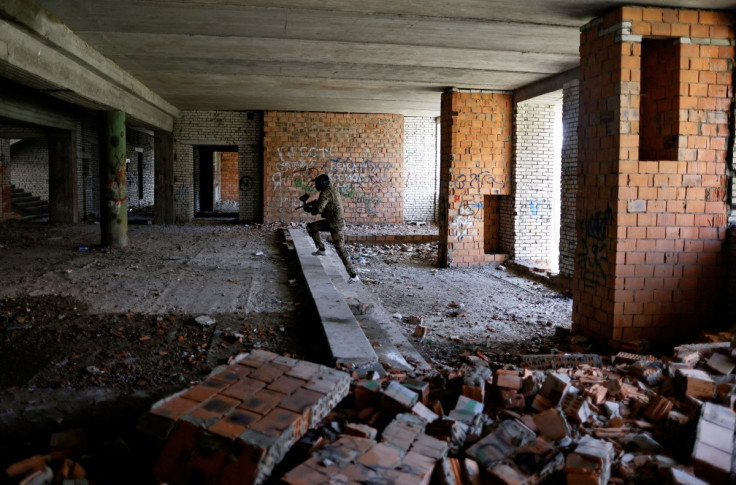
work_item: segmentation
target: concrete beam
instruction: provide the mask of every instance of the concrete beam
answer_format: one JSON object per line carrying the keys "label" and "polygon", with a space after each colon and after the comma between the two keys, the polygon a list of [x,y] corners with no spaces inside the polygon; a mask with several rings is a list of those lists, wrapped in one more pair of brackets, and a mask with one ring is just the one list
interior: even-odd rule
{"label": "concrete beam", "polygon": [[31,124],[60,129],[71,130],[75,128],[75,123],[73,119],[37,101],[15,93],[12,95],[4,89],[0,89],[0,117]]}
{"label": "concrete beam", "polygon": [[179,116],[178,110],[80,39],[58,20],[32,1],[26,0],[5,0],[0,5],[0,69],[15,72],[15,80],[23,82],[22,77],[40,78],[58,87],[68,100],[70,93],[108,109],[118,109],[149,126],[167,131],[173,131],[173,119]]}
{"label": "concrete beam", "polygon": [[333,358],[337,364],[352,364],[359,368],[370,366],[378,362],[378,358],[370,343],[344,299],[334,286],[330,278],[326,273],[319,256],[312,255],[314,247],[310,239],[302,229],[296,230],[288,230],[296,249],[303,273],[320,318],[330,349]]}
{"label": "concrete beam", "polygon": [[579,79],[579,67],[565,72],[552,76],[546,78],[527,85],[514,91],[514,102],[519,103],[563,89],[563,85],[568,82]]}

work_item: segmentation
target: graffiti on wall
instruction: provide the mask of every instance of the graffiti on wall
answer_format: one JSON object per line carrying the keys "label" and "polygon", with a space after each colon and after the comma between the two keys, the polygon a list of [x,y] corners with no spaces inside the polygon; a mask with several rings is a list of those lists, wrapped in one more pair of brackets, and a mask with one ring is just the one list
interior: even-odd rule
{"label": "graffiti on wall", "polygon": [[457,210],[457,214],[453,215],[449,224],[449,234],[459,240],[475,237],[478,235],[476,227],[476,222],[482,220],[483,202],[478,202],[472,203],[464,200],[459,206]]}
{"label": "graffiti on wall", "polygon": [[529,214],[533,217],[543,216],[545,215],[550,216],[552,208],[550,203],[546,199],[539,200],[535,200],[531,199],[526,203],[525,207],[529,209]]}
{"label": "graffiti on wall", "polygon": [[374,215],[387,189],[388,173],[391,164],[384,162],[375,162],[369,158],[361,160],[336,156],[337,147],[333,146],[327,147],[283,146],[277,148],[278,160],[271,178],[274,196],[278,198],[279,208],[290,207],[302,193],[314,193],[315,189],[310,184],[311,180],[321,173],[327,173],[335,186],[343,197],[355,203],[355,212]]}
{"label": "graffiti on wall", "polygon": [[456,177],[454,183],[454,187],[457,189],[472,189],[483,190],[487,188],[496,189],[500,189],[504,187],[505,183],[495,178],[495,176],[488,171],[484,171],[472,173],[469,175],[461,174]]}
{"label": "graffiti on wall", "polygon": [[577,258],[578,263],[581,270],[582,280],[586,288],[594,288],[605,283],[609,268],[608,251],[608,239],[609,229],[613,220],[613,214],[610,208],[605,211],[599,211],[580,223],[579,232],[580,237]]}

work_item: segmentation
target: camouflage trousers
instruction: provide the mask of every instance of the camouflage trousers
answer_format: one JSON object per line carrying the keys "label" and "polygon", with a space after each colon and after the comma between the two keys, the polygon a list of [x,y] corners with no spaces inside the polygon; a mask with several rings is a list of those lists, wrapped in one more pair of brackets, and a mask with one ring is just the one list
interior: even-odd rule
{"label": "camouflage trousers", "polygon": [[330,232],[333,244],[338,255],[342,261],[350,277],[356,276],[356,274],[345,246],[345,240],[344,231],[342,228],[334,230],[327,219],[321,219],[323,220],[307,223],[307,232],[312,238],[317,249],[323,250],[325,246],[321,239],[320,232]]}

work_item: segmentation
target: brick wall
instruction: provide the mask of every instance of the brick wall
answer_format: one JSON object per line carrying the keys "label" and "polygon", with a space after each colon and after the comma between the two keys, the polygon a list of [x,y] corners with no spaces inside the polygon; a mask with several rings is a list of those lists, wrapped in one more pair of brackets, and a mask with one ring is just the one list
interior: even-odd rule
{"label": "brick wall", "polygon": [[298,197],[308,191],[314,192],[311,180],[321,173],[327,173],[338,188],[342,196],[346,220],[351,223],[395,223],[404,221],[403,190],[403,163],[404,149],[403,116],[387,114],[359,114],[284,112],[267,111],[264,115],[264,218],[265,222],[282,221],[312,221],[315,217],[293,208],[299,205]]}
{"label": "brick wall", "polygon": [[422,221],[435,222],[437,215],[437,204],[439,185],[438,128],[438,123],[434,118],[422,117],[404,117],[404,221]]}
{"label": "brick wall", "polygon": [[0,221],[4,221],[10,218],[12,211],[11,202],[10,179],[9,165],[10,159],[10,140],[8,139],[0,138]]}
{"label": "brick wall", "polygon": [[[729,220],[728,222],[731,227],[736,226],[736,155],[735,157],[736,149],[735,145],[736,139],[732,138],[732,142],[728,148],[728,150],[731,155],[729,168],[726,172],[730,175],[729,180],[729,187],[730,189],[727,198],[729,205]],[[736,120],[736,104],[730,113],[731,119]]]}
{"label": "brick wall", "polygon": [[10,149],[11,154],[10,179],[12,184],[29,192],[45,201],[49,201],[49,162],[48,143],[45,138],[39,139],[33,138],[20,141],[12,145]]}
{"label": "brick wall", "polygon": [[529,103],[519,103],[516,108],[515,131],[515,158],[513,184],[516,217],[514,225],[515,235],[514,260],[532,262],[549,268],[553,265],[550,260],[553,243],[557,241],[552,232],[553,216],[553,207],[556,211],[555,180],[558,178],[556,171],[559,154],[555,149],[554,132],[557,112],[555,106]]}
{"label": "brick wall", "polygon": [[728,231],[727,240],[728,246],[728,273],[729,277],[728,284],[728,295],[727,299],[730,304],[728,308],[730,316],[730,322],[736,321],[736,305],[733,303],[736,302],[736,227],[731,227]]}
{"label": "brick wall", "polygon": [[[134,130],[126,129],[126,157],[130,162],[126,164],[127,176],[128,198],[128,204],[129,208],[151,207],[154,203],[154,139],[151,135]],[[140,197],[139,176],[139,157],[141,157],[143,174],[143,198]]]}
{"label": "brick wall", "polygon": [[566,83],[563,87],[563,136],[561,160],[561,206],[560,229],[559,258],[559,272],[562,277],[572,278],[574,270],[574,256],[577,243],[577,238],[575,225],[578,157],[578,129],[579,107],[579,80]]}
{"label": "brick wall", "polygon": [[174,130],[174,195],[176,207],[176,219],[179,223],[193,220],[195,208],[194,177],[195,173],[194,160],[194,147],[198,145],[234,145],[238,147],[238,156],[239,174],[243,182],[239,197],[239,221],[258,221],[261,217],[261,155],[262,113],[252,112],[199,111],[182,111],[180,118],[175,121]]}
{"label": "brick wall", "polygon": [[78,172],[80,188],[78,192],[80,199],[81,207],[80,216],[85,219],[99,219],[100,209],[99,157],[100,159],[99,138],[100,121],[98,111],[88,111],[83,114],[81,125],[81,162],[81,168]]}
{"label": "brick wall", "polygon": [[[579,144],[578,243],[576,255],[573,316],[574,328],[597,338],[618,341],[642,338],[665,340],[689,338],[704,321],[714,318],[717,303],[725,296],[725,252],[723,248],[726,232],[726,158],[728,134],[728,112],[732,93],[733,31],[730,14],[699,10],[622,7],[587,25],[581,32],[580,134]],[[668,101],[678,105],[676,129],[658,129],[663,138],[662,147],[677,146],[676,159],[640,160],[640,133],[653,133],[640,124],[653,122],[650,118],[639,118],[642,80],[652,75],[642,71],[658,67],[642,64],[642,41],[650,37],[675,39],[663,45],[678,65],[678,96]]]}
{"label": "brick wall", "polygon": [[500,210],[501,217],[484,220],[485,196],[497,197],[510,195],[513,117],[512,94],[506,93],[453,90],[443,93],[442,99],[441,172],[439,222],[440,234],[439,262],[440,266],[463,266],[502,260],[504,256],[493,252],[495,248],[486,248],[486,244],[499,238],[485,236],[485,230],[503,231],[504,219],[503,200],[497,200],[491,203]]}
{"label": "brick wall", "polygon": [[227,201],[239,201],[239,193],[238,185],[239,181],[238,170],[238,157],[236,152],[223,152],[221,155],[221,187],[220,200]]}

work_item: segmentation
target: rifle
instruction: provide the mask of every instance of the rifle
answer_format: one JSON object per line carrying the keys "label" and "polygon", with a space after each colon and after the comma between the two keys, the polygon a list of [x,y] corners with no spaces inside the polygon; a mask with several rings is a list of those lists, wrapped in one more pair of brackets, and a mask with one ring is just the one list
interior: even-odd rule
{"label": "rifle", "polygon": [[310,196],[310,194],[306,193],[299,197],[299,199],[302,203],[303,204],[299,206],[294,209],[295,210],[303,209],[307,212],[309,212],[314,205],[315,205],[316,201],[307,202]]}

